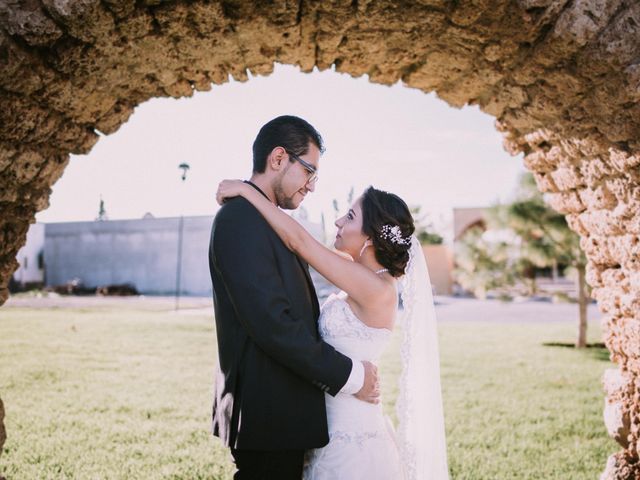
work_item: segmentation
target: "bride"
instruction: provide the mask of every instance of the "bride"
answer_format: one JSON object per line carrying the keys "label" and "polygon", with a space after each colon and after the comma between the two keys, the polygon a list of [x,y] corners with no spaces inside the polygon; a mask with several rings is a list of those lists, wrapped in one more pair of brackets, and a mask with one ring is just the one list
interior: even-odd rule
{"label": "bride", "polygon": [[351,260],[327,248],[312,237],[303,227],[245,182],[225,179],[218,187],[217,200],[221,205],[228,198],[242,196],[256,207],[289,249],[301,257],[342,291],[331,295],[322,306],[317,326],[323,339],[351,358],[375,363],[389,342],[396,322],[399,286],[403,305],[402,371],[399,396],[396,403],[399,425],[396,433],[380,405],[362,402],[352,395],[340,393],[334,397],[325,393],[330,442],[325,446],[308,452],[304,473],[304,480],[397,480],[447,480],[448,476],[443,410],[441,396],[436,322],[429,277],[422,249],[414,233],[413,219],[406,203],[396,195],[369,187],[335,224],[338,228],[334,247],[349,256]]}

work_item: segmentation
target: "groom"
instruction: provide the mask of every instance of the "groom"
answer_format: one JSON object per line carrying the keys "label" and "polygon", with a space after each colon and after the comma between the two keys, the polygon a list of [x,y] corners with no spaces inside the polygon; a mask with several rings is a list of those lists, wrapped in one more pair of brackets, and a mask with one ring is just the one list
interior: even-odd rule
{"label": "groom", "polygon": [[[236,196],[221,207],[213,223],[209,253],[209,260],[213,289],[219,361],[213,408],[213,433],[229,446],[237,468],[235,480],[301,480],[304,450],[325,446],[329,442],[324,394],[348,393],[371,403],[378,403],[376,367],[367,362],[353,361],[320,339],[317,324],[319,313],[318,300],[305,263],[288,249],[256,209],[245,199]],[[323,147],[321,136],[307,121],[293,116],[280,116],[262,126],[253,144],[253,173],[249,184],[282,209],[296,209],[308,193],[314,191],[320,157]]]}

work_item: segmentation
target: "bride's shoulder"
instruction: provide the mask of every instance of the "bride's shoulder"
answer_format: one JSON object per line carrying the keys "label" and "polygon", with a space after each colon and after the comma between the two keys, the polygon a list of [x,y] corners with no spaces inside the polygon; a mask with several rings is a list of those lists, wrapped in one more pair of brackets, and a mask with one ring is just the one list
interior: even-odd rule
{"label": "bride's shoulder", "polygon": [[383,279],[385,286],[381,289],[379,297],[378,297],[380,302],[385,304],[389,303],[396,302],[399,294],[398,283],[396,279],[390,275],[388,277]]}

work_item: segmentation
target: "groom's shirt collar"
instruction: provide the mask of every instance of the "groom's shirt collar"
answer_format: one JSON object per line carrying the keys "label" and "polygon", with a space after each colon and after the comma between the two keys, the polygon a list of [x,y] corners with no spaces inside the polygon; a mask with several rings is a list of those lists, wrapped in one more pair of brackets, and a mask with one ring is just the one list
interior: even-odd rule
{"label": "groom's shirt collar", "polygon": [[244,183],[246,183],[250,185],[260,193],[271,202],[271,200],[259,187],[249,180],[244,180]]}

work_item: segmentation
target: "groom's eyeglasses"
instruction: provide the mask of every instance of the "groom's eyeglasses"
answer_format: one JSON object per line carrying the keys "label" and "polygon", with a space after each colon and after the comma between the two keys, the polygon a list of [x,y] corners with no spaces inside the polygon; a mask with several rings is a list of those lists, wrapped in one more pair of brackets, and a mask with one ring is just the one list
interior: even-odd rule
{"label": "groom's eyeglasses", "polygon": [[318,176],[317,168],[312,165],[301,158],[297,155],[285,149],[289,156],[300,163],[310,175],[307,180],[307,183],[310,184],[317,182]]}

